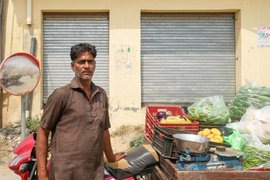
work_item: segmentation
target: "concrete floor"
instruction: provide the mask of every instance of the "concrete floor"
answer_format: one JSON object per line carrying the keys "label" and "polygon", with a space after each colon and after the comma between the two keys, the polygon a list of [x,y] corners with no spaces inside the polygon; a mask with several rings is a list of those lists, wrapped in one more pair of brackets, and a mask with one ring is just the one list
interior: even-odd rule
{"label": "concrete floor", "polygon": [[20,180],[20,176],[19,176],[12,171],[8,168],[8,164],[0,164],[0,179],[3,180]]}

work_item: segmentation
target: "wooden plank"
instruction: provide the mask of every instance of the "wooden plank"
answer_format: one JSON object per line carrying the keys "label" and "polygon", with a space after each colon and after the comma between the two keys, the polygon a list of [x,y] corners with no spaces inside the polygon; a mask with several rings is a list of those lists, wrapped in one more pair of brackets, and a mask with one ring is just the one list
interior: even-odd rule
{"label": "wooden plank", "polygon": [[151,180],[169,180],[164,174],[158,166],[155,166],[155,170],[154,168],[153,172],[151,176]]}
{"label": "wooden plank", "polygon": [[270,178],[270,172],[263,172],[255,171],[257,172],[249,171],[178,171],[177,174],[177,179],[194,180],[194,179],[201,180],[207,179],[208,180],[226,180],[230,179],[237,180],[269,180]]}
{"label": "wooden plank", "polygon": [[168,171],[166,167],[165,167],[161,164],[160,163],[160,168],[161,170],[164,174],[169,180],[174,180],[178,178],[176,176],[172,176],[169,171]]}
{"label": "wooden plank", "polygon": [[168,159],[164,159],[163,157],[160,157],[160,165],[164,168],[162,169],[166,169],[167,174],[174,179],[177,179],[177,169],[174,168],[176,167],[174,167],[172,162]]}
{"label": "wooden plank", "polygon": [[194,179],[199,180],[206,180],[204,179],[211,180],[217,180],[215,179],[222,180],[226,180],[230,179],[237,180],[269,180],[270,178],[270,171],[227,171],[218,170],[206,171],[182,171],[178,170],[175,164],[170,161],[172,160],[161,158],[160,159],[160,163],[162,167],[166,168],[167,171],[170,175],[172,177],[175,179],[194,180]]}

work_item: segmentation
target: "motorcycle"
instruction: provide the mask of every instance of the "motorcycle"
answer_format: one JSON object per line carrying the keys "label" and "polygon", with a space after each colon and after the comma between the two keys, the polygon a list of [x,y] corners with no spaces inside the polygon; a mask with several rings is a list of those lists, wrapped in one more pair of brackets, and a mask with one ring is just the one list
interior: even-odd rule
{"label": "motorcycle", "polygon": [[[9,168],[15,173],[21,177],[21,180],[38,180],[37,169],[36,149],[35,144],[37,133],[33,133],[28,136],[22,141],[13,149],[14,157],[9,164]],[[138,169],[132,172],[129,172],[124,170],[114,169],[105,164],[104,173],[104,180],[114,180],[118,179],[125,180],[141,180],[147,178],[151,173],[155,166],[157,162],[152,160],[148,152],[147,156],[146,153],[142,153],[138,151],[134,153],[134,151],[129,154],[132,156],[133,160],[131,159],[136,164],[145,164],[145,166],[141,166],[138,171]],[[145,163],[145,160],[148,156],[151,160]],[[47,169],[47,173],[49,173],[49,162],[48,160]],[[137,163],[138,159],[140,161],[144,161],[144,163],[138,162]],[[135,154],[135,159],[134,157]]]}
{"label": "motorcycle", "polygon": [[22,178],[20,179],[23,180],[37,180],[37,165],[36,154],[35,149],[36,151],[35,145],[36,137],[36,133],[34,133],[28,136],[22,141],[13,149],[13,154],[14,152],[15,156],[9,164],[9,168]]}

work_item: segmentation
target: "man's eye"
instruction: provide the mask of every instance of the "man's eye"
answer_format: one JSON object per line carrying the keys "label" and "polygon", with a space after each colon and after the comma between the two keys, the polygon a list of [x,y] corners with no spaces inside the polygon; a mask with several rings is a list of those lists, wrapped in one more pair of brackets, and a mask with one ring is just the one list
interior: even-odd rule
{"label": "man's eye", "polygon": [[95,63],[95,61],[93,60],[89,61],[80,61],[76,62],[80,65],[83,65],[87,63],[89,65],[94,65]]}
{"label": "man's eye", "polygon": [[92,64],[91,65],[95,64],[95,61],[93,59],[92,61],[88,61],[88,64]]}

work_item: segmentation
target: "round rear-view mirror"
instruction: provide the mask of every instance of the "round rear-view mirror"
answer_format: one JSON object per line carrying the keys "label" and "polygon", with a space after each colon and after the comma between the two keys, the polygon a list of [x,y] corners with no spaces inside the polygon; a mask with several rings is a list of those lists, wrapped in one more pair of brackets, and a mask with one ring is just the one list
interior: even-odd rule
{"label": "round rear-view mirror", "polygon": [[22,52],[17,53],[13,54],[3,61],[0,66],[0,84],[3,89],[9,93],[16,96],[22,96],[31,92],[34,90],[38,83],[40,78],[40,72],[39,63],[37,59],[33,56],[30,54]]}

